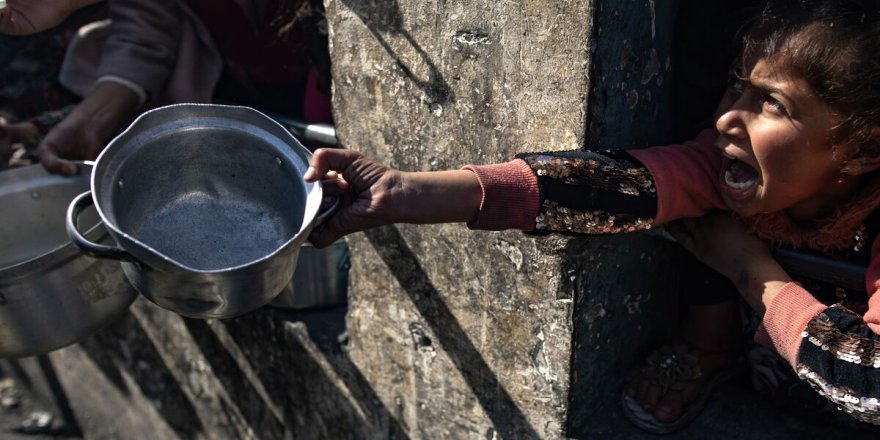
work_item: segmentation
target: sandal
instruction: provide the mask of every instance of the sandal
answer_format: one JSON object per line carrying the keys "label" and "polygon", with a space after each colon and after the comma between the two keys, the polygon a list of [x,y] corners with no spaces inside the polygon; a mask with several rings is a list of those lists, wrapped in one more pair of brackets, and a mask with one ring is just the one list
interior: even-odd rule
{"label": "sandal", "polygon": [[[686,404],[680,417],[672,422],[665,422],[657,420],[649,409],[644,408],[637,398],[624,391],[621,395],[623,413],[629,421],[644,431],[654,434],[669,434],[686,426],[696,418],[703,410],[709,397],[718,386],[745,372],[744,363],[739,358],[731,364],[718,370],[705,380],[695,398]],[[698,352],[691,350],[684,344],[663,345],[648,357],[645,366],[641,369],[642,377],[659,386],[663,395],[669,392],[682,392],[690,382],[703,379],[704,375],[701,366],[701,356]]]}

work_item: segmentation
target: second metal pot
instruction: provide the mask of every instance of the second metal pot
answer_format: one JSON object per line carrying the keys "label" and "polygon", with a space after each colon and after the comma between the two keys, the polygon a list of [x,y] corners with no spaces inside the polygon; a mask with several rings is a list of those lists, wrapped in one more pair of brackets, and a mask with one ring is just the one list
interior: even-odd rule
{"label": "second metal pot", "polygon": [[347,304],[347,292],[349,271],[351,267],[351,261],[349,249],[345,241],[341,240],[319,250],[306,242],[301,248],[295,273],[290,283],[268,304],[274,307],[299,310],[339,306]]}
{"label": "second metal pot", "polygon": [[[137,292],[127,283],[117,262],[92,258],[80,252],[66,237],[63,221],[64,209],[73,197],[89,187],[86,176],[64,177],[49,174],[39,165],[10,169],[0,173],[0,281],[0,358],[20,357],[45,353],[81,340],[120,317],[137,296]],[[85,236],[92,240],[99,241],[109,238],[94,211],[84,213],[83,222],[87,227]]]}

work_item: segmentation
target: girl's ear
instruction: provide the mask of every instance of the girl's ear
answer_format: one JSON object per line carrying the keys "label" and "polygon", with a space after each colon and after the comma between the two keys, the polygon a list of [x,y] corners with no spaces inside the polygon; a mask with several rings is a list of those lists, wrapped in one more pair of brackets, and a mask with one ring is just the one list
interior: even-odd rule
{"label": "girl's ear", "polygon": [[872,131],[871,140],[864,145],[849,159],[844,164],[841,171],[845,174],[856,176],[867,174],[880,168],[880,127],[875,127]]}

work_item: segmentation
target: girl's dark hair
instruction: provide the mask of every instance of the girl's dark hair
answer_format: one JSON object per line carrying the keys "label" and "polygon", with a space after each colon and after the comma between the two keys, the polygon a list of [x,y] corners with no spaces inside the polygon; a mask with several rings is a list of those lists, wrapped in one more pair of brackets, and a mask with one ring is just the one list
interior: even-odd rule
{"label": "girl's dark hair", "polygon": [[880,0],[768,0],[761,11],[748,26],[744,39],[743,60],[744,65],[753,65],[759,58],[781,62],[795,74],[804,78],[817,96],[832,108],[843,121],[834,134],[834,141],[852,141],[865,148],[877,148],[870,141],[872,128],[880,125]]}

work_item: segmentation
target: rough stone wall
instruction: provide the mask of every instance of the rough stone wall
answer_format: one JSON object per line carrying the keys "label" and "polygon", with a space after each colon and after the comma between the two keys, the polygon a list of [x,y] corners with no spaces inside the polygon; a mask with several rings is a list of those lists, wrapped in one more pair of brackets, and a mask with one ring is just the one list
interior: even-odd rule
{"label": "rough stone wall", "polygon": [[[461,226],[414,227],[400,224],[351,237],[354,260],[349,327],[352,357],[409,434],[426,438],[501,434],[501,438],[588,436],[605,432],[614,424],[624,370],[664,332],[642,333],[662,321],[663,301],[678,279],[665,261],[677,252],[660,240],[643,235],[595,239],[529,238],[519,233],[468,232]],[[627,148],[671,141],[669,48],[676,2],[545,1],[489,2],[331,0],[327,2],[330,21],[338,136],[345,145],[404,170],[430,170],[506,160],[518,152],[596,147]]]}
{"label": "rough stone wall", "polygon": [[[350,356],[407,433],[417,438],[556,438],[563,435],[568,402],[572,333],[572,288],[560,268],[566,241],[556,238],[536,240],[516,232],[494,233],[468,231],[463,225],[423,226],[396,225],[350,237],[353,259],[348,327]],[[403,170],[432,170],[456,168],[468,163],[490,163],[510,159],[516,152],[580,148],[584,139],[592,15],[592,1],[417,1],[413,2],[333,0],[327,2],[334,70],[334,99],[338,137],[347,146]]]}

